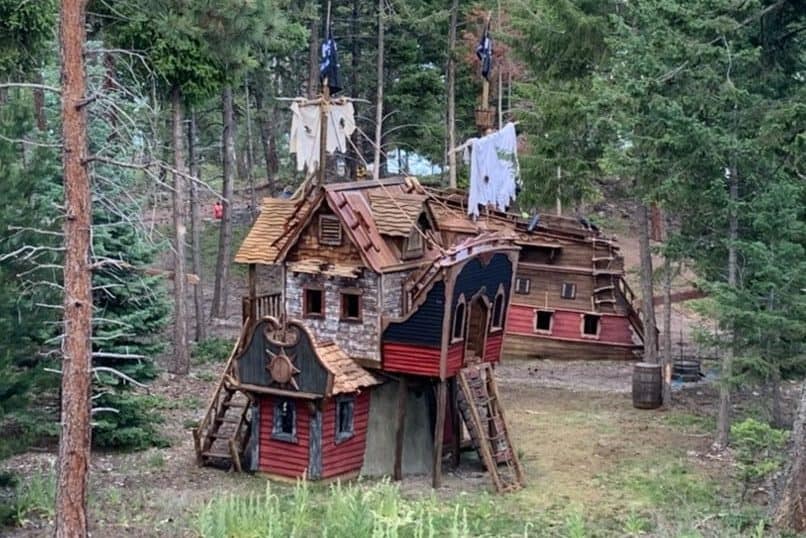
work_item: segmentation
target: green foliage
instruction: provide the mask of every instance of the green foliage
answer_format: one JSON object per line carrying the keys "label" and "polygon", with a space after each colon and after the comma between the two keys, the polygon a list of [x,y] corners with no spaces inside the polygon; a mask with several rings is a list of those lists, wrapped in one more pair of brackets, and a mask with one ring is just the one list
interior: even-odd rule
{"label": "green foliage", "polygon": [[42,58],[56,26],[57,12],[57,0],[22,1],[18,0],[0,0],[0,80],[7,80],[25,76],[34,68],[42,65]]}
{"label": "green foliage", "polygon": [[193,359],[196,364],[202,364],[225,361],[229,356],[232,350],[234,344],[234,340],[230,338],[212,337],[203,341],[195,343],[192,348],[191,354]]}
{"label": "green foliage", "polygon": [[752,418],[748,418],[743,421],[732,425],[731,432],[741,477],[745,485],[761,480],[780,468],[783,458],[783,452],[788,436],[788,432],[776,429]]}
{"label": "green foliage", "polygon": [[97,413],[94,418],[93,431],[93,442],[96,447],[111,449],[142,450],[153,446],[160,447],[168,447],[168,441],[159,431],[159,425],[164,423],[164,419],[158,412],[158,402],[154,397],[137,395],[123,392],[102,395],[94,401],[94,406],[101,408],[111,408],[117,411],[106,411]]}
{"label": "green foliage", "polygon": [[12,525],[22,526],[33,519],[42,519],[51,520],[55,515],[55,500],[56,480],[55,472],[44,474],[36,473],[22,480],[16,477],[9,484],[0,486],[0,490],[12,487],[9,496],[2,495],[3,499],[0,503],[0,527]]}
{"label": "green foliage", "polygon": [[234,536],[258,538],[317,536],[352,536],[356,537],[399,536],[425,537],[432,536],[449,536],[457,538],[475,536],[529,535],[530,523],[522,517],[515,517],[500,509],[496,510],[492,502],[471,501],[462,495],[447,503],[434,497],[419,499],[404,499],[397,486],[385,481],[370,486],[359,483],[345,485],[338,483],[326,489],[315,489],[306,482],[300,482],[290,493],[267,482],[265,493],[261,495],[229,496],[212,500],[201,511],[198,517],[198,533],[204,537]]}

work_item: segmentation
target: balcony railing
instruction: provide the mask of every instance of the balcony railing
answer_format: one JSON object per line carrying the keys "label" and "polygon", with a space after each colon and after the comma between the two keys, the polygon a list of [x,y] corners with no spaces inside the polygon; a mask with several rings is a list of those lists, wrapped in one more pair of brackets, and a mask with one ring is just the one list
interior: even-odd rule
{"label": "balcony railing", "polygon": [[275,293],[256,296],[253,301],[247,296],[242,298],[242,323],[246,323],[247,319],[258,320],[267,316],[280,317],[283,309],[282,296],[280,293]]}

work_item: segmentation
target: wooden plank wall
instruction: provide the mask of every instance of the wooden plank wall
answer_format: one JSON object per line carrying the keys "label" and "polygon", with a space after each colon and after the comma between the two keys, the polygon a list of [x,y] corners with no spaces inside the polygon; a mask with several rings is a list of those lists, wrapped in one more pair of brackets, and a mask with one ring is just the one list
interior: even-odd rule
{"label": "wooden plank wall", "polygon": [[[322,435],[322,478],[329,478],[360,471],[363,464],[369,414],[370,390],[365,390],[355,396],[354,419],[354,436],[338,444],[336,444],[336,407],[337,397],[326,401],[323,414]],[[390,417],[390,426],[392,423],[392,417]]]}
{"label": "wooden plank wall", "polygon": [[293,478],[302,476],[309,464],[309,446],[310,412],[307,402],[303,400],[296,400],[296,424],[297,442],[293,443],[272,439],[275,397],[271,396],[260,397],[259,467],[260,471]]}

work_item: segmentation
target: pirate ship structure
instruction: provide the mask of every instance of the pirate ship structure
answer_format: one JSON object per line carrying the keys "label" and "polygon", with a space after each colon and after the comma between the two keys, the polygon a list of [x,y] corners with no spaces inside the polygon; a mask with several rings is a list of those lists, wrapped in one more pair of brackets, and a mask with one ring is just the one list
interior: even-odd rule
{"label": "pirate ship structure", "polygon": [[[430,191],[412,177],[331,183],[326,176],[327,155],[350,137],[352,106],[348,101],[331,99],[326,77],[320,99],[294,102],[296,126],[291,127],[298,161],[314,172],[291,199],[265,198],[261,212],[234,259],[248,266],[249,295],[243,299],[242,329],[194,437],[198,463],[261,472],[280,478],[332,479],[368,475],[432,474],[434,486],[441,484],[443,456],[448,454],[457,465],[463,446],[476,450],[497,491],[515,490],[525,481],[509,432],[493,370],[503,356],[627,356],[640,348],[635,335],[641,333],[624,283],[616,243],[573,219],[547,216],[529,221],[487,207],[479,218],[469,218],[467,199],[462,193]],[[280,272],[280,287],[271,290],[259,275],[267,265]]]}

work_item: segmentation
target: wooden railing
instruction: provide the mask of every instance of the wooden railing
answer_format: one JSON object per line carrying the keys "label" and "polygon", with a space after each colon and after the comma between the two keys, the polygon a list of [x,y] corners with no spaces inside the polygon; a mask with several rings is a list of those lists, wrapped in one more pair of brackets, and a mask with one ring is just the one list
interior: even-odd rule
{"label": "wooden railing", "polygon": [[641,310],[635,294],[626,281],[623,276],[617,277],[617,289],[627,303],[628,313],[628,318],[638,333],[642,341],[644,340],[644,325],[640,313]]}
{"label": "wooden railing", "polygon": [[275,293],[256,296],[253,303],[248,296],[242,298],[242,320],[244,325],[249,318],[257,321],[267,316],[280,317],[283,310],[282,297],[280,293]]}

